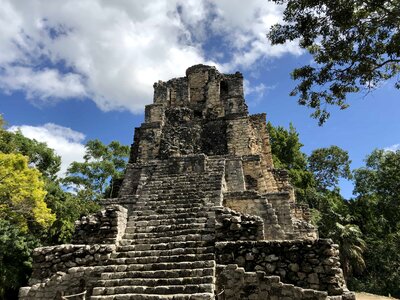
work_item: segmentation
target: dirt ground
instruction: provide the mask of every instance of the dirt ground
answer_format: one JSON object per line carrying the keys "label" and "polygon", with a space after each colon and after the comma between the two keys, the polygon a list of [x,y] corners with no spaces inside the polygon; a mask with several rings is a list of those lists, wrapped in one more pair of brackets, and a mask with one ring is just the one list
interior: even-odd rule
{"label": "dirt ground", "polygon": [[359,300],[392,300],[396,300],[396,298],[380,296],[366,293],[356,293],[356,299]]}

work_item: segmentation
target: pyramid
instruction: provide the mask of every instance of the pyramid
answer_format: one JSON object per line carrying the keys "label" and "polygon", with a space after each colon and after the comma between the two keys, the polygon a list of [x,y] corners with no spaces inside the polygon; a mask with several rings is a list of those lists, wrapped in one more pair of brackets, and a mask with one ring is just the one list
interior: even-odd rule
{"label": "pyramid", "polygon": [[287,171],[274,168],[265,114],[249,115],[243,92],[243,77],[241,73],[222,74],[214,66],[196,65],[187,69],[185,77],[154,83],[154,103],[146,106],[144,123],[136,129],[128,165],[116,197],[102,200],[104,210],[78,220],[72,244],[37,248],[34,252],[33,272],[28,286],[20,289],[20,299],[194,299],[326,299],[339,300],[356,299],[347,289],[340,266],[338,246],[330,240],[319,239],[317,229],[310,224],[310,213],[307,205],[296,203],[294,188],[290,185]]}

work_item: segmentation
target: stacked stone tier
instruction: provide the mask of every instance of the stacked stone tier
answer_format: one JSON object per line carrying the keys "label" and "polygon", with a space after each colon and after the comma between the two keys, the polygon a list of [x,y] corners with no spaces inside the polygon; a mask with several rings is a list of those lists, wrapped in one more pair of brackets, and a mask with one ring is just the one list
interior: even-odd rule
{"label": "stacked stone tier", "polygon": [[100,278],[93,290],[92,299],[214,299],[215,269],[216,265],[214,250],[215,214],[213,209],[216,201],[220,201],[224,166],[217,160],[209,160],[205,166],[205,170],[183,174],[166,174],[167,164],[160,161],[146,176],[142,176],[138,191],[139,195],[133,210],[130,214],[125,232],[120,244],[107,262],[109,270],[102,273]]}

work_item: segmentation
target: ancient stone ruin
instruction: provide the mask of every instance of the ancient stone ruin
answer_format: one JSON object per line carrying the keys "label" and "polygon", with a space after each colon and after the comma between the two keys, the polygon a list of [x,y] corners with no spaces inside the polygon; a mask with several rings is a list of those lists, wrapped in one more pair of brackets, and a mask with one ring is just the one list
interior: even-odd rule
{"label": "ancient stone ruin", "polygon": [[285,170],[274,169],[265,114],[249,115],[243,93],[243,77],[240,73],[222,74],[212,66],[196,65],[186,70],[186,76],[154,84],[154,103],[146,106],[144,123],[135,132],[129,163],[117,198],[103,200],[104,210],[96,214],[84,217],[76,223],[76,231],[73,244],[39,248],[34,251],[34,265],[29,287],[20,288],[20,299],[109,299],[258,299],[262,300],[291,299],[355,299],[354,294],[348,291],[340,268],[338,248],[331,240],[318,239],[318,232],[310,223],[310,214],[307,206],[296,203],[294,193]]}

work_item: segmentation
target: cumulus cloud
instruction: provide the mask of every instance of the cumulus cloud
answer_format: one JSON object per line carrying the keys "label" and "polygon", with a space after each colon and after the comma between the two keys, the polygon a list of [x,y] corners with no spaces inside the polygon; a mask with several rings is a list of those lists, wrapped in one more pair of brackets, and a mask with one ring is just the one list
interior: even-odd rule
{"label": "cumulus cloud", "polygon": [[383,149],[386,151],[388,151],[395,152],[399,150],[400,150],[400,144],[395,144],[390,146]]}
{"label": "cumulus cloud", "polygon": [[[127,109],[133,112],[142,112],[143,106],[152,100],[152,84],[159,79],[165,80],[175,76],[181,76],[187,67],[199,63],[215,64],[223,71],[233,71],[239,68],[250,68],[258,61],[267,57],[277,57],[286,53],[299,54],[299,47],[294,43],[283,46],[270,46],[265,37],[266,30],[281,18],[282,8],[265,0],[231,0],[207,1],[184,0],[124,1],[84,0],[56,1],[52,0],[3,0],[0,9],[0,87],[5,92],[22,91],[32,100],[55,101],[71,98],[84,98],[93,100],[103,111]],[[214,55],[208,49],[211,44],[230,51],[228,57],[220,51]]]}
{"label": "cumulus cloud", "polygon": [[33,71],[31,68],[23,67],[13,67],[5,70],[0,76],[0,87],[6,92],[10,92],[14,90],[26,90],[27,99],[47,101],[50,99],[77,98],[85,96],[85,88],[81,81],[81,76],[77,74],[73,74],[69,73],[65,74],[60,74],[59,70],[51,69],[45,69],[37,71]]}
{"label": "cumulus cloud", "polygon": [[48,146],[50,148],[54,149],[56,153],[60,156],[62,160],[61,169],[58,175],[63,177],[69,165],[74,161],[82,162],[85,151],[85,147],[82,143],[85,138],[85,135],[72,129],[51,123],[47,123],[42,126],[31,126],[27,125],[15,126],[10,127],[8,130],[13,132],[20,130],[23,135],[31,139],[34,139],[40,142],[45,142]]}

